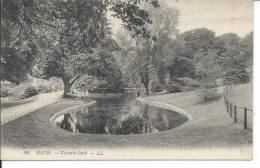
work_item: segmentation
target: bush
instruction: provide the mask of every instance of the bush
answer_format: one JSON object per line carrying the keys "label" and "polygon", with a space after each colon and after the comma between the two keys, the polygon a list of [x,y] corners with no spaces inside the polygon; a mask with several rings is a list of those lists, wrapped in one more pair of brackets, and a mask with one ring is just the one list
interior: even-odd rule
{"label": "bush", "polygon": [[239,84],[248,83],[250,80],[250,74],[244,69],[233,69],[225,73],[224,83],[227,84]]}
{"label": "bush", "polygon": [[39,92],[37,88],[27,83],[22,83],[18,85],[13,88],[11,92],[12,94],[13,95],[18,98],[22,99],[30,97],[38,94]]}
{"label": "bush", "polygon": [[55,78],[50,78],[48,84],[48,85],[51,89],[53,91],[58,91],[63,90],[63,83],[61,79],[57,78],[53,77]]}
{"label": "bush", "polygon": [[0,95],[1,97],[5,97],[11,95],[11,90],[16,86],[14,84],[10,82],[5,80],[6,81],[1,81],[1,91]]}
{"label": "bush", "polygon": [[50,93],[52,90],[50,86],[43,85],[39,85],[38,87],[38,91],[41,93]]}
{"label": "bush", "polygon": [[144,122],[144,119],[142,117],[138,116],[129,115],[126,119],[122,121],[120,131],[121,129],[121,134],[137,134],[142,133],[143,128],[145,120]]}
{"label": "bush", "polygon": [[178,78],[173,81],[171,81],[171,82],[167,87],[167,91],[173,93],[175,92],[188,91],[192,90],[197,89],[200,87],[200,82],[191,78],[186,77],[184,78]]}
{"label": "bush", "polygon": [[39,91],[37,88],[33,86],[30,86],[26,88],[23,95],[23,98],[28,98],[36,95],[40,92]]}
{"label": "bush", "polygon": [[174,81],[179,85],[186,89],[187,90],[192,90],[196,88],[199,88],[200,86],[200,82],[196,80],[191,78],[186,77],[184,78],[178,78]]}
{"label": "bush", "polygon": [[203,84],[203,88],[212,89],[212,88],[216,88],[217,86],[216,82],[208,82]]}
{"label": "bush", "polygon": [[201,101],[204,102],[212,101],[218,99],[222,97],[222,94],[218,93],[217,90],[218,89],[213,88],[211,89],[202,89],[200,93],[199,94],[200,98],[201,96]]}
{"label": "bush", "polygon": [[177,85],[179,84],[173,83],[171,84],[169,84],[166,89],[167,91],[171,93],[180,92],[182,91],[181,86]]}
{"label": "bush", "polygon": [[180,78],[176,79],[176,80],[175,83],[176,81],[179,85],[186,86],[196,88],[200,87],[200,82],[191,78],[186,77],[184,78]]}
{"label": "bush", "polygon": [[18,98],[23,98],[23,95],[26,88],[30,86],[28,83],[22,83],[18,85],[17,85],[11,90],[11,94]]}
{"label": "bush", "polygon": [[164,89],[165,88],[164,85],[158,84],[156,84],[152,86],[151,89],[152,92],[162,92]]}

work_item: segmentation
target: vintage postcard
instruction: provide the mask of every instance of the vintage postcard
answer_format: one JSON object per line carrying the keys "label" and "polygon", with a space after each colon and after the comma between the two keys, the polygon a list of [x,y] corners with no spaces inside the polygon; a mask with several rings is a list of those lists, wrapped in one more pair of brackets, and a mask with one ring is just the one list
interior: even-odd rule
{"label": "vintage postcard", "polygon": [[251,160],[253,148],[253,18],[253,0],[248,0],[1,0],[1,7],[1,160],[184,160]]}

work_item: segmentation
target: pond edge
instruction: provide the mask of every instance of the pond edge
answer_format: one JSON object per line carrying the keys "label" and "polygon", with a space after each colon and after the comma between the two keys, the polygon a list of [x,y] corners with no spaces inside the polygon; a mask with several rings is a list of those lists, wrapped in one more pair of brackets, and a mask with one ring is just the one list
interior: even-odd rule
{"label": "pond edge", "polygon": [[190,120],[192,120],[192,116],[186,111],[185,110],[173,105],[165,103],[154,101],[147,99],[146,99],[143,97],[139,97],[135,99],[141,103],[147,104],[154,107],[157,107],[173,111],[181,114],[188,118]]}
{"label": "pond edge", "polygon": [[85,104],[85,103],[81,105],[75,106],[68,108],[65,109],[55,113],[51,116],[50,117],[51,124],[55,126],[55,119],[59,116],[63,114],[70,113],[70,112],[74,112],[74,111],[79,109],[91,107],[95,105],[96,105],[97,102],[94,100],[92,100],[92,101]]}

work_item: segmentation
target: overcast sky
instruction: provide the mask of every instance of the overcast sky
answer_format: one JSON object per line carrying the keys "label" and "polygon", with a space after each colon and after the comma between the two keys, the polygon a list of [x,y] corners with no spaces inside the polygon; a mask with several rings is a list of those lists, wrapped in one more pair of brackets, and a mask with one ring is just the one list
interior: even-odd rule
{"label": "overcast sky", "polygon": [[[253,0],[160,0],[161,3],[166,3],[170,7],[176,7],[180,12],[179,24],[178,28],[181,32],[189,30],[195,28],[205,27],[215,31],[217,35],[229,32],[233,32],[239,34],[237,35],[243,36],[253,30]],[[114,19],[110,20],[115,23],[110,26],[114,27],[114,32],[120,28],[120,22],[116,21]]]}

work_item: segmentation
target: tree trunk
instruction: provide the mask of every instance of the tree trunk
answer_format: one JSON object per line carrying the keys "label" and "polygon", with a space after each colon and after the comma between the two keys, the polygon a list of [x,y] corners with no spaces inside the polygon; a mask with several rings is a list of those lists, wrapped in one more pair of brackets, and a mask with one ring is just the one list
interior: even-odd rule
{"label": "tree trunk", "polygon": [[[144,85],[146,93],[146,95],[149,95],[149,86],[145,85]],[[148,83],[148,85],[149,85],[149,84]]]}
{"label": "tree trunk", "polygon": [[144,84],[145,89],[146,93],[146,95],[147,95],[151,94],[149,92],[149,85],[150,79],[146,79],[143,84]]}
{"label": "tree trunk", "polygon": [[64,98],[68,97],[70,90],[72,85],[70,85],[69,80],[64,80],[63,78],[64,87],[64,91],[63,96]]}
{"label": "tree trunk", "polygon": [[64,91],[63,96],[65,98],[69,96],[69,93],[72,86],[77,79],[79,79],[80,76],[76,76],[75,78],[70,81],[70,79],[68,78],[63,78],[64,87]]}

